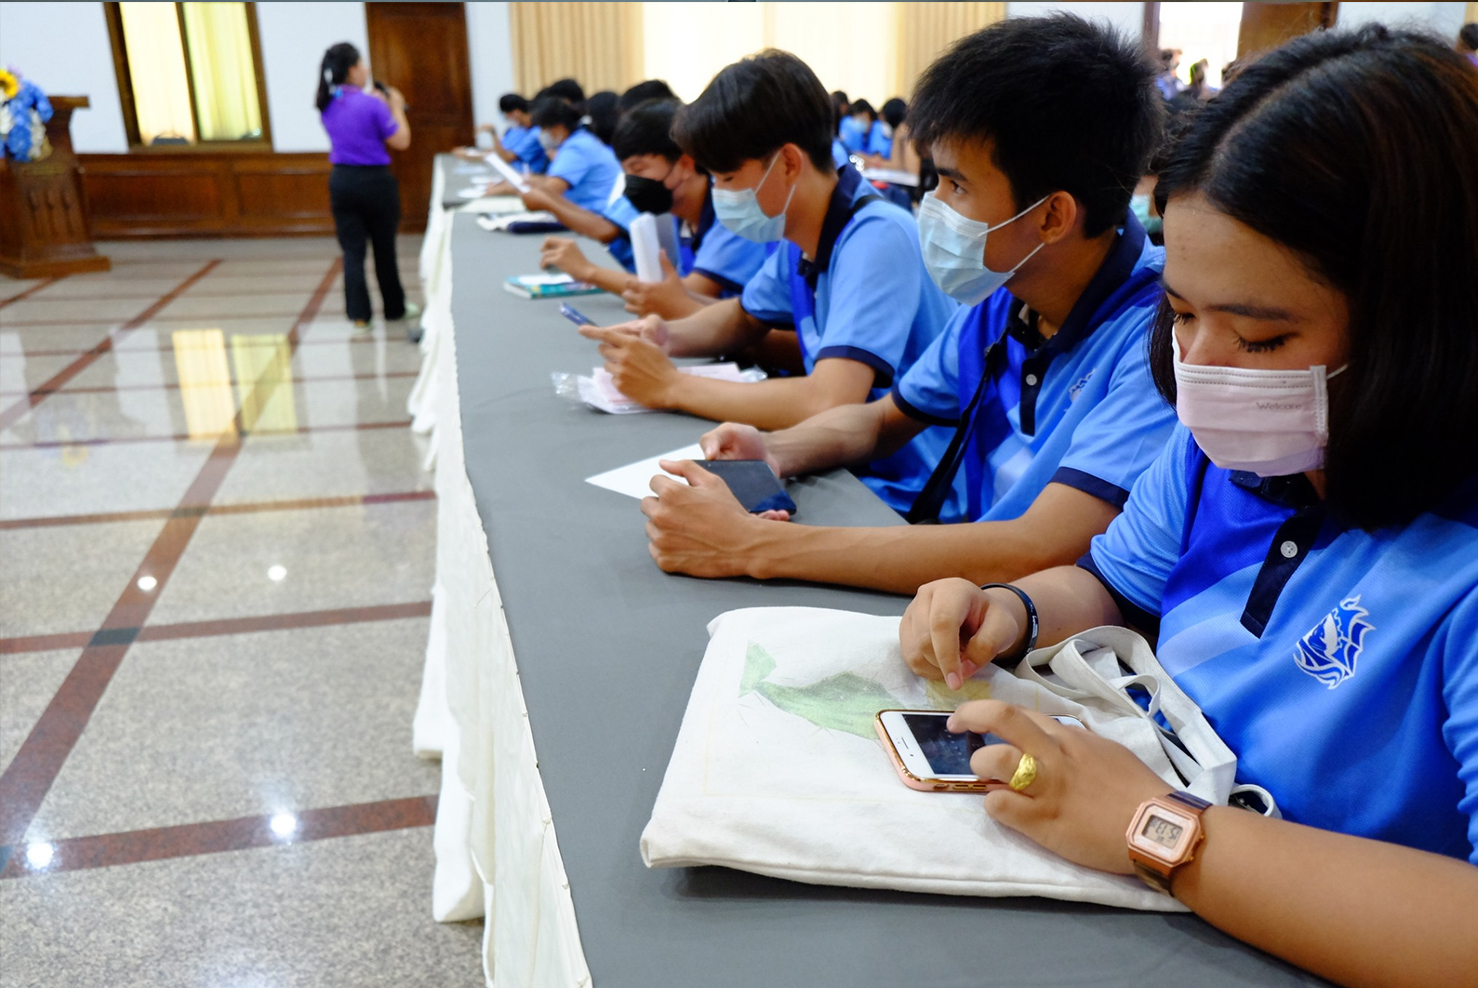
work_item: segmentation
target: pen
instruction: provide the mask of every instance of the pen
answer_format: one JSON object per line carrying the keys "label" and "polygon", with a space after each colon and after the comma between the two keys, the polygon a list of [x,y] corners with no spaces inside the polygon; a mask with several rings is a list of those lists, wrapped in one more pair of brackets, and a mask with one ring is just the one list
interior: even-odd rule
{"label": "pen", "polygon": [[570,305],[566,304],[561,304],[560,309],[560,314],[573,323],[578,326],[589,325],[595,325],[592,320],[584,316]]}

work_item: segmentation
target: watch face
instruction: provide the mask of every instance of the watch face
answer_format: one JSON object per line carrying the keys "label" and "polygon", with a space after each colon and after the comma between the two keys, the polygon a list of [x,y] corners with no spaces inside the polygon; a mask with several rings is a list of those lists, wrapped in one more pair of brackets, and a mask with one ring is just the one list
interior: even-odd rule
{"label": "watch face", "polygon": [[1181,824],[1160,815],[1149,813],[1140,831],[1140,835],[1163,847],[1168,851],[1172,851],[1176,848],[1185,829]]}

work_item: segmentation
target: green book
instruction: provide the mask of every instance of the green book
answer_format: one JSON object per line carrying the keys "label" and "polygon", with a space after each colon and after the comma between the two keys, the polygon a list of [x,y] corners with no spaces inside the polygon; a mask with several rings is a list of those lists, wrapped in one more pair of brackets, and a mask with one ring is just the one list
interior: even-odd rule
{"label": "green book", "polygon": [[541,275],[510,276],[504,284],[506,290],[521,297],[532,299],[559,298],[600,293],[602,289],[589,283],[577,281],[567,274]]}

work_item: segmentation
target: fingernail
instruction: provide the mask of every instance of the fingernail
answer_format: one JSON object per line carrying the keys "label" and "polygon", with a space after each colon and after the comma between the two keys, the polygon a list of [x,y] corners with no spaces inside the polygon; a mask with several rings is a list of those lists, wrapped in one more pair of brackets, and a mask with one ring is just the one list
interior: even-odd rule
{"label": "fingernail", "polygon": [[962,663],[961,672],[962,677],[967,679],[974,676],[979,671],[979,667],[971,661],[967,660]]}
{"label": "fingernail", "polygon": [[959,673],[951,672],[946,675],[946,682],[949,688],[953,690],[960,690],[962,683]]}

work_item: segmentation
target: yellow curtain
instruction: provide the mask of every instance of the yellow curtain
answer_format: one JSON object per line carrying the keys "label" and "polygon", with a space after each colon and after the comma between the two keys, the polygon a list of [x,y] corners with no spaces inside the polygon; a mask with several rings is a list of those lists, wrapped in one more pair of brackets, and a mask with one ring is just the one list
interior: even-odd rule
{"label": "yellow curtain", "polygon": [[194,141],[195,133],[190,107],[186,69],[174,3],[122,2],[119,6],[137,119],[142,142],[147,144],[160,135],[183,137]]}
{"label": "yellow curtain", "polygon": [[1466,7],[1465,23],[1478,23],[1478,3],[1473,0],[1469,0]]}
{"label": "yellow curtain", "polygon": [[239,2],[187,2],[181,4],[195,94],[201,140],[236,140],[261,138],[262,125],[245,3]]}
{"label": "yellow curtain", "polygon": [[897,74],[894,89],[908,98],[919,76],[953,41],[1005,18],[1007,5],[1002,2],[920,2],[896,4]]}
{"label": "yellow curtain", "polygon": [[510,24],[514,47],[514,71],[520,91],[530,96],[557,78],[572,77],[579,81],[588,94],[605,89],[620,91],[642,79],[643,52],[641,2],[584,3],[580,2],[514,2],[510,4]]}

